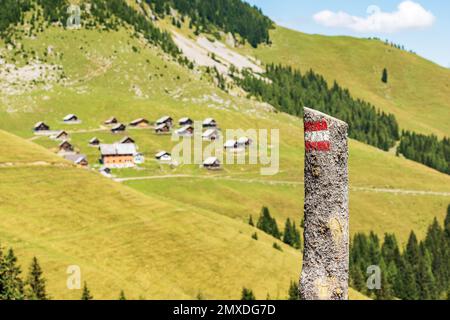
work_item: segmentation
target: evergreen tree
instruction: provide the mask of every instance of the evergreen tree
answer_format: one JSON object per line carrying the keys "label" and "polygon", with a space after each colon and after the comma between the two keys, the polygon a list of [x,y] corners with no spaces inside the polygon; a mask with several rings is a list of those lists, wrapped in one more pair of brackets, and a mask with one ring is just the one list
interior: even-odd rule
{"label": "evergreen tree", "polygon": [[381,270],[381,286],[379,290],[375,290],[375,295],[377,300],[389,300],[393,299],[394,295],[392,283],[391,284],[388,280],[388,269],[386,263],[385,263],[383,258],[381,258],[381,260],[379,264],[379,266]]}
{"label": "evergreen tree", "polygon": [[436,218],[435,218],[432,225],[428,229],[426,238],[424,242],[424,248],[429,252],[431,263],[431,267],[432,273],[434,277],[435,283],[435,298],[437,298],[446,291],[449,284],[449,266],[447,257],[448,255],[448,251],[447,244],[445,238],[445,233]]}
{"label": "evergreen tree", "polygon": [[396,288],[401,288],[401,291],[397,293],[399,298],[405,300],[417,300],[419,296],[418,294],[418,290],[416,282],[416,274],[413,266],[409,262],[405,255],[403,255],[401,264],[399,269],[400,283],[396,285]]}
{"label": "evergreen tree", "polygon": [[17,259],[12,249],[9,249],[8,253],[4,256],[0,247],[0,300],[24,300],[24,292],[23,283],[20,277],[21,272],[20,268],[17,264]]}
{"label": "evergreen tree", "polygon": [[420,248],[420,253],[418,266],[418,270],[416,276],[416,282],[418,290],[418,298],[421,300],[428,300],[437,299],[435,283],[433,274],[431,266],[431,259],[430,254],[426,248],[421,243]]}
{"label": "evergreen tree", "polygon": [[388,72],[386,68],[383,69],[382,78],[382,82],[384,83],[388,83]]}
{"label": "evergreen tree", "polygon": [[351,287],[357,290],[362,293],[366,293],[367,291],[366,280],[365,282],[364,274],[361,267],[357,264],[353,263],[351,263],[349,272],[350,282]]}
{"label": "evergreen tree", "polygon": [[301,245],[300,234],[296,227],[295,222],[291,223],[290,219],[288,217],[285,224],[285,228],[283,234],[283,242],[297,249],[300,249]]}
{"label": "evergreen tree", "polygon": [[46,292],[46,281],[43,277],[43,273],[41,268],[36,257],[34,257],[30,266],[28,277],[26,283],[27,287],[26,294],[27,299],[32,300],[49,300]]}
{"label": "evergreen tree", "polygon": [[253,218],[251,214],[249,217],[249,224],[250,226],[254,226]]}
{"label": "evergreen tree", "polygon": [[275,219],[271,217],[269,209],[267,207],[263,207],[261,213],[260,217],[258,220],[257,224],[257,228],[278,239],[282,238],[281,237],[280,231],[279,231],[277,223]]}
{"label": "evergreen tree", "polygon": [[292,234],[293,232],[290,220],[289,218],[286,220],[285,227],[283,234],[283,241],[285,244],[292,245],[293,241]]}
{"label": "evergreen tree", "polygon": [[290,286],[288,293],[288,300],[298,300],[300,299],[299,294],[299,288],[297,282],[293,281],[291,281]]}
{"label": "evergreen tree", "polygon": [[249,301],[256,300],[255,296],[252,290],[244,287],[242,291],[241,300],[245,301]]}
{"label": "evergreen tree", "polygon": [[119,300],[123,301],[127,300],[125,294],[123,290],[122,289],[119,296]]}
{"label": "evergreen tree", "polygon": [[392,293],[393,296],[397,296],[402,291],[401,286],[401,282],[399,278],[399,271],[398,269],[401,263],[401,256],[400,252],[396,238],[394,234],[385,234],[385,235],[381,251],[382,258],[386,265],[386,268],[384,272],[385,279],[391,287]]}
{"label": "evergreen tree", "polygon": [[418,242],[417,238],[413,230],[410,234],[406,248],[405,253],[404,252],[405,257],[408,262],[414,269],[416,272],[418,269],[418,265],[420,254]]}
{"label": "evergreen tree", "polygon": [[93,300],[94,299],[90,292],[90,291],[87,286],[87,284],[85,281],[82,294],[81,299],[81,300],[85,300],[85,301],[89,300]]}
{"label": "evergreen tree", "polygon": [[448,205],[446,218],[445,219],[444,224],[444,228],[446,235],[447,239],[450,239],[450,205]]}

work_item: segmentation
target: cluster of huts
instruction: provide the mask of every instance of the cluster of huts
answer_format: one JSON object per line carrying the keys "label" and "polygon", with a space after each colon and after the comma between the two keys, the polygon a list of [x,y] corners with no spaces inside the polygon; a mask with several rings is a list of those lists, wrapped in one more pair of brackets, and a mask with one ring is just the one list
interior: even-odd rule
{"label": "cluster of huts", "polygon": [[[204,130],[202,133],[202,139],[205,141],[214,141],[220,137],[220,131],[218,128],[218,124],[216,120],[212,118],[207,118],[201,123]],[[181,137],[192,137],[194,133],[194,122],[191,118],[185,117],[180,119],[178,123],[180,127],[174,133]],[[252,144],[252,140],[247,137],[242,137],[236,140],[228,140],[224,145],[224,150],[244,150]],[[221,161],[216,157],[208,157],[203,163],[203,167],[210,170],[216,170],[221,168]],[[162,163],[172,162],[171,154],[165,151],[162,151],[156,154],[155,158]],[[161,121],[166,120],[170,121],[169,131],[174,119],[170,117],[164,117],[159,120]]]}
{"label": "cluster of huts", "polygon": [[[98,138],[94,137],[89,142],[89,146],[98,148],[100,152],[100,162],[103,166],[101,172],[109,173],[108,170],[114,168],[128,168],[144,163],[145,159],[143,154],[139,152],[134,140],[128,136],[115,143],[111,144],[102,144]],[[55,140],[61,140],[58,153],[66,159],[78,165],[84,166],[88,165],[87,157],[76,152],[74,147],[69,141],[69,135],[65,130],[57,131],[51,131],[50,126],[43,122],[39,122],[34,126],[33,131],[38,135],[46,135]],[[220,137],[220,132],[217,121],[212,118],[207,118],[202,123],[203,130],[202,135],[203,141],[214,141]],[[179,128],[174,131],[177,136],[184,137],[192,137],[194,133],[194,121],[188,117],[184,117],[178,120]],[[174,121],[172,117],[168,116],[163,116],[155,122],[154,127],[155,134],[170,134],[174,127]],[[248,137],[242,137],[238,139],[226,141],[224,145],[224,150],[239,150],[248,147],[252,142]],[[117,118],[112,117],[103,122],[113,134],[126,132],[127,125],[120,123]],[[144,118],[140,118],[131,121],[128,125],[133,128],[151,128],[150,121]],[[221,164],[219,159],[215,157],[210,157],[203,162],[203,167],[212,170],[220,168]],[[171,163],[172,159],[171,154],[165,151],[160,151],[155,156],[156,160],[162,163]],[[70,114],[62,119],[63,123],[68,124],[76,124],[81,123],[80,119],[74,114]]]}
{"label": "cluster of huts", "polygon": [[[73,162],[74,164],[86,167],[88,166],[88,161],[86,155],[78,153],[73,145],[69,141],[69,135],[65,130],[53,131],[51,130],[49,125],[43,122],[39,122],[34,125],[33,130],[35,134],[40,135],[44,135],[48,136],[52,139],[60,141],[58,148],[58,154],[67,160]],[[63,124],[77,124],[81,123],[80,119],[74,114],[69,114],[62,119]]]}

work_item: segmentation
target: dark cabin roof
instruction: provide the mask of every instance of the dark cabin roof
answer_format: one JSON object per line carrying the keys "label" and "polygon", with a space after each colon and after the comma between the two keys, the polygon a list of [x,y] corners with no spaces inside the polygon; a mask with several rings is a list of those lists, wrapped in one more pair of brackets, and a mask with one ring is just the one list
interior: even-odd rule
{"label": "dark cabin roof", "polygon": [[144,118],[141,118],[134,120],[131,122],[130,121],[130,125],[135,126],[133,125],[137,125],[141,123],[145,123],[147,124],[150,122],[146,119]]}
{"label": "dark cabin roof", "polygon": [[118,123],[118,122],[117,118],[113,117],[111,117],[111,118],[105,121],[104,123],[107,124],[113,124]]}
{"label": "dark cabin roof", "polygon": [[43,122],[39,122],[35,124],[34,128],[35,130],[38,129],[45,128],[45,130],[48,130],[49,128],[49,126]]}
{"label": "dark cabin roof", "polygon": [[125,131],[126,127],[124,124],[118,124],[114,126],[111,130],[112,131]]}
{"label": "dark cabin roof", "polygon": [[125,137],[119,141],[119,143],[124,144],[129,143],[133,143],[134,145],[135,141],[135,140],[127,136],[128,137]]}

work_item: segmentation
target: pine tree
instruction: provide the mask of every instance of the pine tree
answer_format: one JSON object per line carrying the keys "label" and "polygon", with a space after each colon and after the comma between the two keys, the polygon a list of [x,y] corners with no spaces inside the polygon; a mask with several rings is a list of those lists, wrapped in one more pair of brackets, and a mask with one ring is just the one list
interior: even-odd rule
{"label": "pine tree", "polygon": [[418,289],[418,298],[421,300],[431,300],[437,298],[436,292],[436,288],[433,274],[431,266],[431,259],[429,251],[421,243],[420,250],[420,254],[418,266],[418,270],[416,276],[416,282]]}
{"label": "pine tree", "polygon": [[397,294],[400,299],[407,300],[417,300],[419,296],[418,291],[416,283],[416,274],[413,268],[404,254],[402,257],[402,262],[399,269],[400,283],[396,284],[396,288],[402,288]]}
{"label": "pine tree", "polygon": [[249,217],[249,224],[250,226],[254,226],[253,218],[251,214]]}
{"label": "pine tree", "polygon": [[87,286],[87,284],[85,281],[82,294],[81,299],[81,300],[85,300],[85,301],[89,300],[93,300],[94,299],[89,290]]}
{"label": "pine tree", "polygon": [[288,293],[288,300],[299,300],[299,289],[298,285],[295,281],[291,281],[290,286]]}
{"label": "pine tree", "polygon": [[43,273],[41,268],[36,257],[34,257],[30,266],[29,274],[26,283],[27,287],[26,294],[27,299],[32,300],[49,300],[46,292],[46,281],[43,277]]}
{"label": "pine tree", "polygon": [[419,269],[419,265],[420,253],[417,238],[414,232],[411,232],[408,241],[405,251],[403,255],[403,261],[402,266],[399,271],[402,276],[402,281],[403,293],[400,298],[407,300],[417,300],[420,294],[418,285],[417,280],[417,276]]}
{"label": "pine tree", "polygon": [[362,273],[362,269],[358,264],[352,263],[351,262],[350,269],[350,281],[351,287],[357,290],[362,293],[365,293],[367,290],[367,288],[363,272]]}
{"label": "pine tree", "polygon": [[392,288],[392,284],[388,282],[388,276],[387,278],[388,272],[387,267],[384,261],[384,259],[381,259],[379,266],[381,270],[381,287],[379,290],[375,290],[375,295],[377,300],[391,300],[394,296],[393,290]]}
{"label": "pine tree", "polygon": [[277,223],[275,219],[271,217],[269,209],[267,207],[263,207],[261,213],[260,217],[258,220],[257,224],[257,228],[278,239],[282,238],[281,237],[280,231],[279,231]]}
{"label": "pine tree", "polygon": [[290,220],[288,217],[285,224],[285,228],[283,234],[283,241],[284,243],[292,246],[293,245],[293,241],[292,234],[293,232]]}
{"label": "pine tree", "polygon": [[23,282],[20,277],[21,272],[20,268],[17,264],[17,260],[12,249],[9,250],[6,256],[4,256],[0,247],[0,300],[24,300],[24,295]]}
{"label": "pine tree", "polygon": [[386,269],[385,273],[386,281],[391,285],[392,289],[392,295],[397,296],[402,290],[401,282],[399,278],[399,271],[398,269],[401,263],[401,256],[400,252],[396,238],[394,234],[385,234],[385,235],[381,251],[382,258],[386,264]]}
{"label": "pine tree", "polygon": [[430,255],[432,272],[434,276],[435,280],[435,297],[437,298],[447,290],[448,284],[448,272],[449,266],[447,263],[447,257],[448,253],[447,244],[445,240],[445,233],[441,226],[436,218],[435,218],[432,225],[428,229],[425,241],[424,242],[424,246]]}
{"label": "pine tree", "polygon": [[241,300],[245,301],[249,301],[256,300],[256,299],[252,290],[244,287],[242,291],[242,293]]}
{"label": "pine tree", "polygon": [[127,300],[125,294],[123,290],[122,289],[119,296],[119,300],[123,301]]}
{"label": "pine tree", "polygon": [[450,205],[448,205],[446,219],[445,217],[444,225],[444,229],[446,233],[447,239],[450,239]]}
{"label": "pine tree", "polygon": [[414,267],[414,270],[417,270],[420,254],[418,242],[415,233],[412,231],[410,234],[406,248],[404,255],[410,265]]}

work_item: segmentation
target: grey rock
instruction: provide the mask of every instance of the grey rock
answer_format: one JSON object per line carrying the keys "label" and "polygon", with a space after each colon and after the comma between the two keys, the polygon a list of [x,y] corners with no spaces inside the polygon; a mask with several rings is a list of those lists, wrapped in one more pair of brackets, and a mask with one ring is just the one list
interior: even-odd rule
{"label": "grey rock", "polygon": [[303,268],[299,288],[301,300],[348,300],[349,246],[349,208],[348,185],[348,125],[344,122],[312,109],[304,108],[305,134],[305,203],[304,207],[305,219]]}

